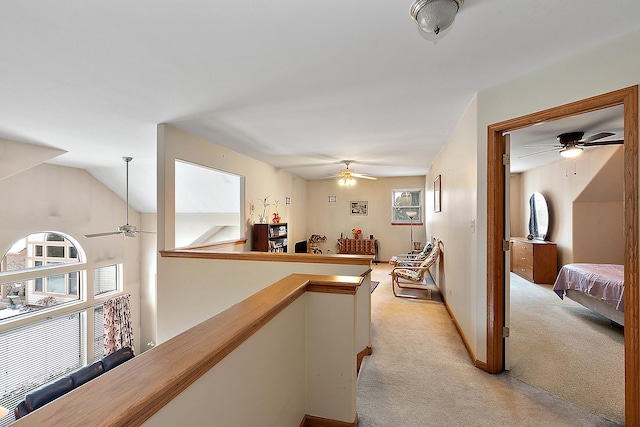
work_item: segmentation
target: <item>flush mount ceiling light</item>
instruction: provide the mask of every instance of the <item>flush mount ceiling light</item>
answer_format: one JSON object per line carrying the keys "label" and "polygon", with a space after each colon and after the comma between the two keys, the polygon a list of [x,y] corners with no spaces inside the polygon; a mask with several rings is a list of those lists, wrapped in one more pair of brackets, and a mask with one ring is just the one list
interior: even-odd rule
{"label": "flush mount ceiling light", "polygon": [[420,29],[424,32],[438,34],[448,28],[452,24],[459,9],[465,0],[415,0],[411,7],[411,16],[417,23]]}

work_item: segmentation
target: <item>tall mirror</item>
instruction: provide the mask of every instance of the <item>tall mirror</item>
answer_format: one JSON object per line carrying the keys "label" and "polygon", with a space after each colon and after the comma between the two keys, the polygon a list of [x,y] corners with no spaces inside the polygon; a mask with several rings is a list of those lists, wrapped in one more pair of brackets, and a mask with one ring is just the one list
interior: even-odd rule
{"label": "tall mirror", "polygon": [[546,240],[548,234],[549,222],[549,213],[546,200],[542,194],[538,192],[534,192],[529,199],[530,214],[529,223],[529,232],[528,239]]}

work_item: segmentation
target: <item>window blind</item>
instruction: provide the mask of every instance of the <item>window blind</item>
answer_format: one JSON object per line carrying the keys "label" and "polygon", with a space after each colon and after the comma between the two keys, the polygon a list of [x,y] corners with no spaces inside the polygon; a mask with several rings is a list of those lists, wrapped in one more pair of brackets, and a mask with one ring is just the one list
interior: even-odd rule
{"label": "window blind", "polygon": [[118,270],[117,265],[112,265],[108,266],[102,267],[94,269],[94,296],[100,295],[104,293],[113,291],[118,290]]}
{"label": "window blind", "polygon": [[81,317],[79,312],[68,315],[60,316],[23,327],[14,329],[0,334],[0,405],[10,409],[10,414],[0,420],[0,426],[5,426],[15,421],[13,410],[28,392],[65,374],[81,367],[84,359],[83,348],[81,341]]}

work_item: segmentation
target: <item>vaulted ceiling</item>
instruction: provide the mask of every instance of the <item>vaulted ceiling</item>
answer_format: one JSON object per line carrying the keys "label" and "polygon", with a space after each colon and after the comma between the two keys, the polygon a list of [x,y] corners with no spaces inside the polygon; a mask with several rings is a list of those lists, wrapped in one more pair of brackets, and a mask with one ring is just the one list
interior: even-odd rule
{"label": "vaulted ceiling", "polygon": [[49,163],[86,169],[124,198],[124,156],[132,156],[130,200],[138,211],[155,212],[156,124],[169,123],[308,179],[320,179],[341,170],[341,160],[354,160],[353,169],[381,177],[425,174],[475,93],[513,79],[640,27],[640,1],[622,0],[610,5],[588,0],[517,2],[506,0],[466,0],[451,28],[436,37],[421,34],[408,14],[412,1],[396,2],[376,0],[353,2],[330,0],[315,3],[274,0],[269,2],[148,0],[99,2],[82,0],[51,2],[4,0],[0,5],[3,23],[0,27],[0,137],[64,151]]}

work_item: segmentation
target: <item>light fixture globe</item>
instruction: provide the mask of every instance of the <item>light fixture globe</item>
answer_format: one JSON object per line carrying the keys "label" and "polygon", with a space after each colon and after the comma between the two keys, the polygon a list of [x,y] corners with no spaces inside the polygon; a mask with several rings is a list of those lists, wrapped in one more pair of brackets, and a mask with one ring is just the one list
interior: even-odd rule
{"label": "light fixture globe", "polygon": [[574,144],[571,144],[566,147],[561,150],[560,149],[560,154],[562,157],[569,158],[574,158],[578,156],[582,153],[583,149],[582,147],[579,147]]}
{"label": "light fixture globe", "polygon": [[420,29],[427,33],[433,33],[437,35],[448,28],[452,24],[459,9],[465,0],[415,0],[411,7],[411,16],[417,23]]}

